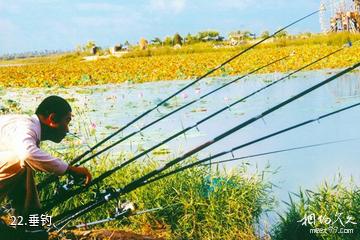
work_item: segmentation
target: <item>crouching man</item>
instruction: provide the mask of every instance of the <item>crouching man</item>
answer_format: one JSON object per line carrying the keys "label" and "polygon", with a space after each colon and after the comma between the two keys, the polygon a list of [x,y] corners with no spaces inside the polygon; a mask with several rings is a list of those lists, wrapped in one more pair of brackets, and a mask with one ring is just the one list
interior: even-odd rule
{"label": "crouching man", "polygon": [[[31,116],[23,115],[6,115],[0,116],[0,204],[6,195],[12,201],[12,205],[15,209],[18,216],[25,216],[39,212],[41,207],[34,179],[34,171],[40,171],[54,174],[59,176],[66,174],[85,179],[85,184],[89,184],[91,180],[91,175],[86,168],[69,166],[67,163],[46,153],[39,149],[39,145],[40,141],[49,140],[59,144],[68,132],[68,126],[71,120],[71,108],[68,102],[62,98],[57,96],[50,96],[43,100],[36,110],[35,115]],[[0,238],[3,240],[8,239],[15,240],[19,238],[19,232],[12,229],[4,224],[0,223]],[[39,237],[24,236],[24,239],[40,239]],[[41,236],[42,240],[48,237]]]}

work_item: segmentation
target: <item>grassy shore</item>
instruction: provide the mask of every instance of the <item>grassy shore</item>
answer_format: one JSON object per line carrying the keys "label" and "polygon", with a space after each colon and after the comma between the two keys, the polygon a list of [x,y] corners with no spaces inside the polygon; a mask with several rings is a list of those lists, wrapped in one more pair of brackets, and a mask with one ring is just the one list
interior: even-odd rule
{"label": "grassy shore", "polygon": [[[138,189],[125,196],[121,196],[118,200],[135,202],[139,207],[139,211],[143,210],[162,207],[159,210],[95,226],[95,229],[119,229],[127,231],[172,239],[257,239],[255,226],[258,222],[262,213],[274,207],[274,201],[271,192],[272,185],[264,178],[264,172],[251,173],[243,166],[225,174],[215,170],[211,171],[207,168],[193,168]],[[159,166],[155,159],[140,163],[132,164],[110,177],[100,184],[99,189],[105,189],[111,187],[120,188],[149,171]],[[117,205],[117,201],[112,201],[102,207],[87,213],[84,217],[72,221],[71,225],[107,218],[113,214]],[[51,212],[52,216],[90,201],[94,199],[94,190],[74,198]],[[116,165],[121,159],[102,158],[91,163],[90,169],[94,175],[98,175]],[[42,194],[42,198],[52,195],[52,190],[48,188]]]}
{"label": "grassy shore", "polygon": [[[59,86],[92,85],[111,83],[131,82],[135,83],[152,81],[182,79],[191,79],[201,75],[233,56],[251,44],[232,47],[221,43],[199,43],[184,46],[180,49],[174,49],[170,47],[151,47],[146,50],[134,50],[120,58],[112,57],[95,61],[83,61],[81,55],[75,54],[62,55],[58,56],[0,62],[0,87],[36,87]],[[307,38],[294,37],[276,39],[271,42],[265,43],[243,55],[213,74],[211,76],[219,76],[238,75],[249,71],[257,67],[294,52],[296,53],[293,57],[265,69],[261,73],[284,72],[296,69],[318,58],[331,52],[340,47],[350,39],[355,41],[360,39],[360,34],[341,33],[343,34],[317,35]],[[356,43],[351,48],[345,49],[339,53],[312,66],[307,70],[340,68],[352,65],[360,59],[360,44]]]}
{"label": "grassy shore", "polygon": [[290,201],[288,204],[288,210],[281,217],[281,219],[273,229],[272,238],[274,240],[302,239],[313,240],[353,240],[360,239],[359,219],[360,217],[360,188],[353,181],[347,182],[339,174],[333,183],[325,182],[314,191],[306,190],[300,190],[296,196],[290,197]]}

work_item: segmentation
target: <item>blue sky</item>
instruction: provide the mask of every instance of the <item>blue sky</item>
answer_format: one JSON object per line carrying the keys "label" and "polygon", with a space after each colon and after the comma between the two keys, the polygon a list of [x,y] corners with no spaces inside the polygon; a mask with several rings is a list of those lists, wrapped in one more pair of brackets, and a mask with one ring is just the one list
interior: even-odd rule
{"label": "blue sky", "polygon": [[[177,32],[183,35],[211,29],[216,30],[225,36],[230,32],[236,30],[248,30],[258,33],[268,30],[272,32],[294,20],[307,14],[319,8],[320,1],[312,0],[260,0],[256,1],[246,0],[160,0],[109,1],[91,0],[86,1],[74,0],[68,1],[62,0],[0,0],[0,54],[40,50],[68,50],[73,49],[79,44],[83,44],[90,40],[94,40],[98,45],[105,47],[128,41],[135,43],[142,37],[149,39],[157,37],[163,38],[168,35],[172,35]],[[320,32],[319,16],[314,16],[291,28],[289,32],[293,33],[309,31],[314,32]]]}

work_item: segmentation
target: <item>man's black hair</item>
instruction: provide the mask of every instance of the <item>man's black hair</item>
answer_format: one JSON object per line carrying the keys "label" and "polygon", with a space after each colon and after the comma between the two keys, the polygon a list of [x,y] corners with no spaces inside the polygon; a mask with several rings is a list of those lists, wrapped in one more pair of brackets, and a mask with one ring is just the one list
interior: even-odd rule
{"label": "man's black hair", "polygon": [[53,95],[44,99],[39,105],[35,113],[38,115],[43,115],[44,117],[48,117],[51,113],[55,113],[55,121],[60,121],[61,118],[65,116],[70,112],[72,111],[71,107],[68,102],[64,99],[58,96]]}

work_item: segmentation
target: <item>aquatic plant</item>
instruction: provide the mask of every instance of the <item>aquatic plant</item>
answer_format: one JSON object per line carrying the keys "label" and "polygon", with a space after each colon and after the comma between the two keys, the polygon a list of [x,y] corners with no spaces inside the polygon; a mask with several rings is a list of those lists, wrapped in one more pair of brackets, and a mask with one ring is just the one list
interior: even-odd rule
{"label": "aquatic plant", "polygon": [[[208,70],[218,65],[249,45],[233,47],[214,48],[208,44],[202,44],[190,45],[178,51],[168,50],[164,48],[143,51],[139,54],[135,51],[126,57],[101,59],[94,61],[83,62],[79,57],[55,57],[50,61],[27,61],[23,65],[3,67],[0,68],[0,86],[11,87],[37,87],[87,85],[128,82],[141,82],[176,79],[191,79],[203,74]],[[295,51],[296,55],[284,63],[276,64],[261,71],[262,73],[283,72],[294,70],[320,56],[333,51],[335,47],[343,45],[348,39],[355,40],[360,39],[359,34],[336,34],[327,36],[319,35],[306,39],[297,38],[293,39],[282,38],[273,42],[261,45],[246,54],[246,57],[237,59],[220,71],[216,72],[210,76],[237,75],[247,72],[255,67],[266,63]],[[307,70],[330,68],[340,68],[352,65],[360,58],[359,43],[351,48],[347,49],[341,53],[311,67]],[[143,52],[147,52],[147,56],[142,56]],[[281,43],[276,41],[286,41]]]}
{"label": "aquatic plant", "polygon": [[314,240],[322,239],[331,240],[354,240],[360,238],[360,229],[359,225],[360,213],[360,188],[351,181],[347,184],[339,174],[332,184],[325,182],[314,191],[308,190],[300,190],[299,194],[295,194],[297,200],[295,201],[290,195],[290,200],[287,211],[280,216],[280,222],[273,228],[272,239],[277,240],[301,240],[305,239]]}

